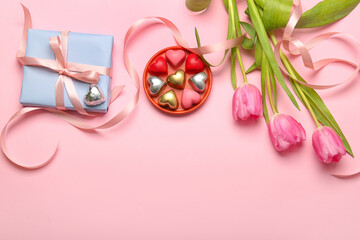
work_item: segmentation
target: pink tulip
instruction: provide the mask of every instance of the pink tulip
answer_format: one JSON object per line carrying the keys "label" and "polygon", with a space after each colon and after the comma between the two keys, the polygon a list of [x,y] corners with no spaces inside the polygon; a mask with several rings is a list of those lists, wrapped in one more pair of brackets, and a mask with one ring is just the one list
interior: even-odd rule
{"label": "pink tulip", "polygon": [[341,139],[332,128],[328,127],[324,126],[326,127],[320,127],[315,130],[312,136],[312,143],[315,151],[319,159],[320,160],[325,163],[338,162],[343,157],[341,156],[346,154],[346,150]]}
{"label": "pink tulip", "polygon": [[301,124],[296,121],[295,119],[290,116],[282,114],[274,114],[269,123],[268,128],[271,140],[274,146],[277,151],[284,151],[292,145],[296,145],[296,144],[300,143],[306,139],[306,134],[304,129]]}
{"label": "pink tulip", "polygon": [[232,111],[234,120],[239,120],[237,119],[246,120],[249,118],[257,119],[262,116],[263,112],[262,103],[262,97],[260,92],[257,87],[251,84],[246,84],[236,89],[235,94],[234,92],[233,98]]}

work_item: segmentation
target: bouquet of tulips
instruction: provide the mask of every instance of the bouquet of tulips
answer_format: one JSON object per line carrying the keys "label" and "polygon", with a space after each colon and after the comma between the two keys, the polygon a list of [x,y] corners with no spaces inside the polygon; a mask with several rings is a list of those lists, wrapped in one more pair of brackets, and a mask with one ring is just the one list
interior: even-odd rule
{"label": "bouquet of tulips", "polygon": [[[292,117],[281,112],[277,106],[277,89],[280,85],[296,108],[300,110],[298,103],[293,92],[308,110],[315,122],[316,128],[312,136],[312,143],[317,156],[324,163],[338,162],[346,152],[353,156],[351,148],[342,131],[322,99],[313,88],[309,87],[306,82],[298,73],[285,54],[280,50],[279,56],[289,78],[293,91],[289,89],[282,74],[279,64],[275,57],[272,45],[276,46],[278,42],[273,31],[283,28],[288,24],[293,5],[293,0],[243,0],[236,2],[236,0],[223,0],[225,8],[228,13],[228,32],[227,39],[233,39],[247,34],[240,45],[233,48],[225,52],[224,59],[229,51],[231,56],[231,77],[232,85],[235,91],[233,96],[232,109],[234,120],[246,120],[250,118],[257,119],[264,115],[271,141],[277,151],[283,151],[294,145],[301,143],[306,140],[306,133],[301,124]],[[323,26],[338,20],[349,14],[358,4],[360,0],[324,0],[303,14],[297,23],[295,28],[311,28]],[[187,0],[186,4],[189,9],[196,12],[205,10],[210,3],[210,0]],[[246,75],[255,70],[261,70],[261,91],[255,86],[248,82]],[[254,56],[254,64],[246,71],[241,56],[242,51],[253,50]],[[237,4],[247,4],[247,8],[244,14],[249,15],[250,23],[240,21]],[[239,65],[244,83],[237,87],[236,65],[236,59]],[[196,28],[195,30],[198,46],[202,45]],[[268,102],[270,106],[270,112],[268,108]]]}

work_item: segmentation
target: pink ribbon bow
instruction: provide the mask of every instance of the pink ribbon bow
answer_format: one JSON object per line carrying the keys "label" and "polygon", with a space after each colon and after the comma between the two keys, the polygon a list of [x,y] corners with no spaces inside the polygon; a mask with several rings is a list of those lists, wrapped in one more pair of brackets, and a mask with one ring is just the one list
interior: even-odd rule
{"label": "pink ribbon bow", "polygon": [[[74,88],[73,87],[71,78],[73,78],[83,82],[96,84],[99,80],[100,74],[94,70],[90,70],[78,73],[79,72],[73,72],[68,69],[67,64],[66,58],[67,54],[67,44],[68,36],[69,32],[65,31],[60,33],[63,40],[62,42],[58,36],[50,38],[49,42],[50,46],[54,53],[56,58],[57,68],[49,67],[50,69],[58,72],[59,76],[56,85],[56,104],[57,108],[61,110],[65,110],[64,101],[64,83],[69,94],[70,99],[76,110],[81,114],[87,115],[86,111],[83,109],[75,90],[74,92],[70,90]],[[49,66],[42,65],[41,65],[45,67]]]}

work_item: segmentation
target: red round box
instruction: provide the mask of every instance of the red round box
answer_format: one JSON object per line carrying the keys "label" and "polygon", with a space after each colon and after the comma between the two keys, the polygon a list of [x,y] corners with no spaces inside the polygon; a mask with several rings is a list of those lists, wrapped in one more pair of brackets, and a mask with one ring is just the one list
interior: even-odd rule
{"label": "red round box", "polygon": [[[186,54],[186,58],[184,62],[179,68],[173,69],[168,63],[168,75],[166,76],[156,76],[162,79],[166,82],[166,78],[170,75],[174,73],[181,68],[185,73],[185,63],[188,56],[191,52],[179,46],[172,46],[174,47],[169,47],[161,50],[154,55],[148,62],[145,68],[143,76],[143,87],[146,94],[148,98],[152,103],[155,107],[162,111],[172,114],[183,114],[191,112],[199,108],[205,101],[210,93],[212,85],[212,73],[210,68],[204,62],[205,68],[203,72],[207,73],[208,78],[206,82],[206,89],[204,93],[200,93],[201,97],[201,101],[197,104],[188,109],[183,109],[181,106],[181,92],[184,90],[175,89],[168,86],[161,92],[164,93],[170,89],[174,90],[177,97],[179,103],[179,107],[175,110],[171,110],[163,107],[158,104],[157,100],[159,96],[154,97],[150,95],[147,80],[149,76],[153,76],[148,71],[149,66],[155,59],[161,55],[165,57],[166,51],[171,50],[183,50]],[[185,88],[192,89],[189,83],[188,84],[188,79],[196,74],[186,73],[186,84]]]}

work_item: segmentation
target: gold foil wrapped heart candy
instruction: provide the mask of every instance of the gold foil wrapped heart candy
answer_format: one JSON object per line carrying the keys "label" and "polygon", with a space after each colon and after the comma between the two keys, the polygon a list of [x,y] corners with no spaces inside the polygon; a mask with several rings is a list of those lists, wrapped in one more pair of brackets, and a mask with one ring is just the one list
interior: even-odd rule
{"label": "gold foil wrapped heart candy", "polygon": [[172,110],[176,110],[178,107],[178,101],[175,93],[174,90],[170,90],[168,91],[159,97],[158,101],[159,105],[165,108],[167,107],[171,109]]}
{"label": "gold foil wrapped heart candy", "polygon": [[185,72],[182,70],[177,70],[176,73],[168,76],[167,81],[168,85],[174,88],[180,89],[184,89],[185,87]]}

